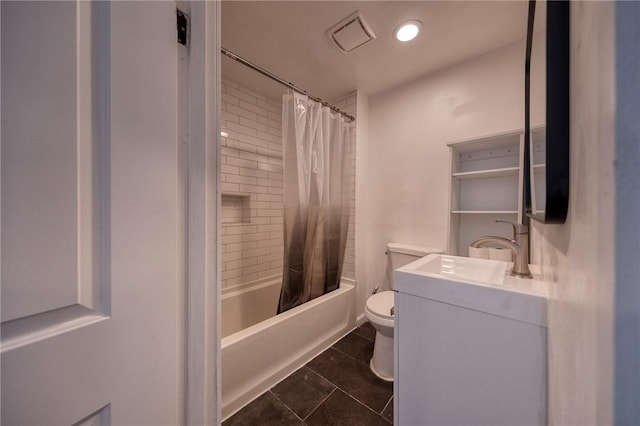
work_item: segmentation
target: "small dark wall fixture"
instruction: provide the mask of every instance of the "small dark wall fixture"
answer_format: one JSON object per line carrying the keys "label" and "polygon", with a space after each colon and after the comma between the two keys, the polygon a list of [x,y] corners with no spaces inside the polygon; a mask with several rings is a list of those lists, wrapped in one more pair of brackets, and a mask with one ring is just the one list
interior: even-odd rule
{"label": "small dark wall fixture", "polygon": [[530,164],[531,140],[530,105],[530,85],[531,53],[533,41],[533,28],[536,0],[529,0],[529,18],[527,36],[527,46],[525,66],[525,133],[524,160],[525,164],[524,177],[524,205],[529,217],[539,222],[551,224],[561,224],[565,222],[568,210],[569,194],[569,178],[570,108],[570,1],[547,1],[546,6],[546,115],[545,131],[546,147],[545,172],[545,208],[543,213],[531,212],[531,183],[532,177]]}

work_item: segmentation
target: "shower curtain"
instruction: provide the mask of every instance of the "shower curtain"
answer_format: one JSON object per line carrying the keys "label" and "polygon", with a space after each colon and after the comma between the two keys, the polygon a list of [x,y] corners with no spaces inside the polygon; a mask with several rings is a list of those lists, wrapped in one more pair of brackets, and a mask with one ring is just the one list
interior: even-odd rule
{"label": "shower curtain", "polygon": [[350,209],[350,198],[349,183],[346,178],[348,162],[353,151],[354,124],[349,122],[339,114],[301,94],[290,92],[283,96],[282,131],[284,152],[284,256],[283,281],[278,309],[280,313],[338,288],[340,279],[346,244]]}

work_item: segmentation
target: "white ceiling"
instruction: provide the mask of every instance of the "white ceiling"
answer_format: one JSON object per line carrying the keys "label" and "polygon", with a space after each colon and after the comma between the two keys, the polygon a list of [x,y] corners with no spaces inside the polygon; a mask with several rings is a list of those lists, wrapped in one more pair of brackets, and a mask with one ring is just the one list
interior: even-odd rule
{"label": "white ceiling", "polygon": [[[372,96],[427,74],[524,38],[527,20],[527,1],[244,1],[223,1],[222,6],[222,46],[317,96],[330,101],[357,89]],[[345,55],[333,45],[325,32],[334,25],[358,9],[377,35],[377,40]],[[223,76],[271,98],[279,98],[284,90],[280,85],[223,56],[222,68]],[[418,19],[424,23],[424,30],[417,39],[408,43],[397,42],[392,37],[393,30],[401,23],[410,19]]]}

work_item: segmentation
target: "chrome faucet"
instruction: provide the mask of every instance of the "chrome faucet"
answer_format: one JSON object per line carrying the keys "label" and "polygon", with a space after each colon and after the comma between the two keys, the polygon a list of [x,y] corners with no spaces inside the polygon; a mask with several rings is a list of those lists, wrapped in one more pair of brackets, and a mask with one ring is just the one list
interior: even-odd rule
{"label": "chrome faucet", "polygon": [[500,220],[496,220],[496,222],[508,223],[513,226],[514,238],[510,240],[506,238],[495,236],[488,236],[482,237],[473,242],[470,246],[476,248],[484,246],[488,244],[495,244],[511,250],[514,260],[511,275],[522,278],[533,278],[528,266],[529,251],[528,232],[528,226],[523,224],[516,224],[508,221]]}

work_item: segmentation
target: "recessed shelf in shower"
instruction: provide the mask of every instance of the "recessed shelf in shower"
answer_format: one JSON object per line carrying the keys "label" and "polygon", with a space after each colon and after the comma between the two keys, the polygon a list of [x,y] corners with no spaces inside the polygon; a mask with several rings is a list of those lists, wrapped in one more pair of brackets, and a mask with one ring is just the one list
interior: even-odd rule
{"label": "recessed shelf in shower", "polygon": [[250,223],[251,219],[250,202],[250,195],[238,194],[233,194],[223,193],[221,201],[222,219],[222,224],[235,224]]}

